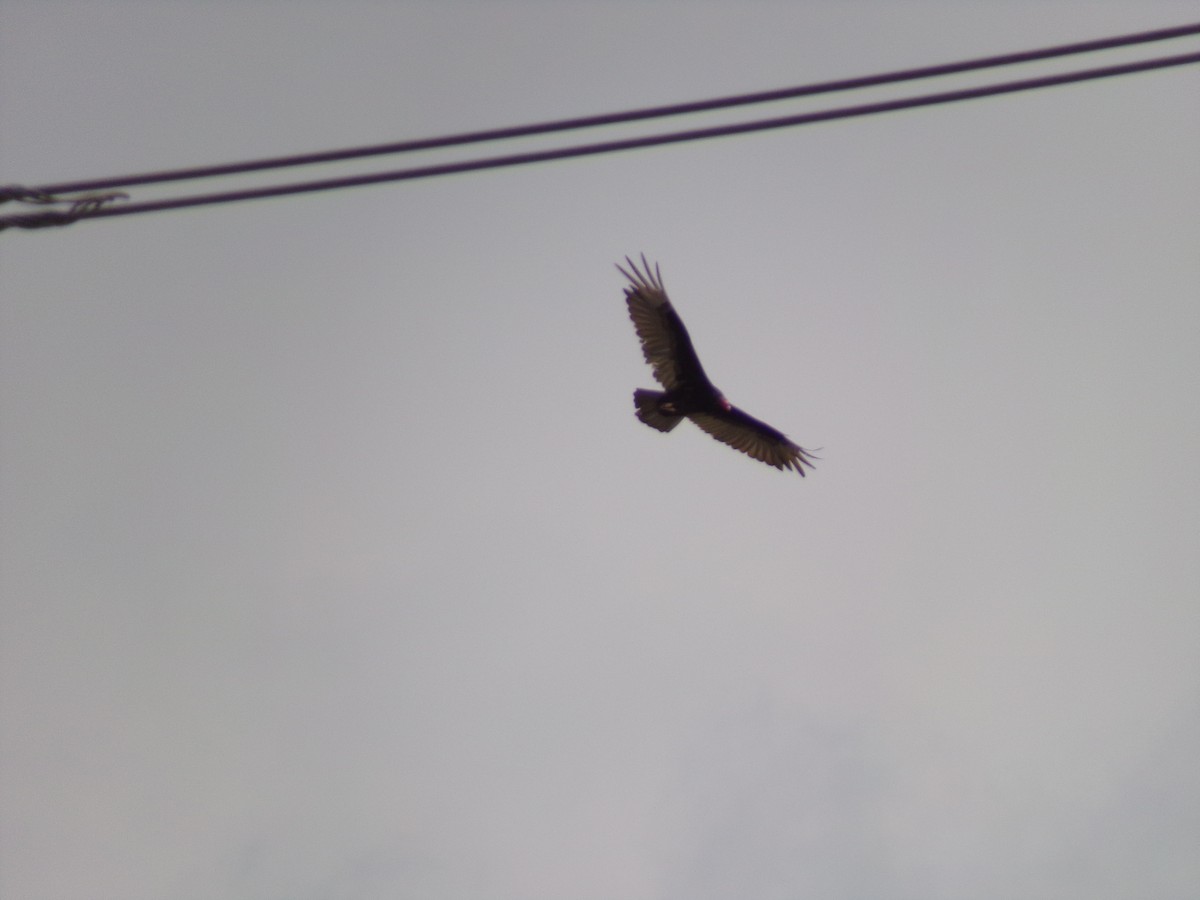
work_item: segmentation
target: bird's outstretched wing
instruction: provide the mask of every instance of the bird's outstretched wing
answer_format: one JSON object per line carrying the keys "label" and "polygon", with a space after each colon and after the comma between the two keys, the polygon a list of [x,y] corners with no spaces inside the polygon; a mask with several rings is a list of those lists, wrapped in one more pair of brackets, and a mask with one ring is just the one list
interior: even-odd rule
{"label": "bird's outstretched wing", "polygon": [[813,468],[813,457],[808,451],[792,442],[782,433],[735,407],[715,412],[694,413],[688,416],[696,425],[718,440],[756,459],[782,470],[793,469],[801,476],[805,476],[804,465]]}
{"label": "bird's outstretched wing", "polygon": [[651,365],[654,377],[666,390],[676,390],[687,385],[705,385],[710,384],[693,347],[685,326],[669,301],[657,266],[652,270],[643,254],[641,270],[629,257],[625,257],[629,268],[616,267],[631,282],[625,289],[627,306],[641,344],[645,360]]}

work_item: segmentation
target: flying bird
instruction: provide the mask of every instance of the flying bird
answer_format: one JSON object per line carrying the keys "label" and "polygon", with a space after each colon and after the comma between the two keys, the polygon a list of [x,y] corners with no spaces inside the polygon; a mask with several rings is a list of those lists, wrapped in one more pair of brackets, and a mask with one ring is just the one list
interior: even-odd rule
{"label": "flying bird", "polygon": [[641,269],[627,256],[628,271],[618,264],[617,268],[630,282],[624,290],[629,313],[640,341],[645,359],[652,366],[653,376],[666,391],[635,389],[634,398],[637,418],[649,426],[663,432],[669,432],[685,417],[718,440],[758,460],[782,470],[791,469],[805,477],[804,466],[813,467],[813,457],[810,452],[790,441],[784,434],[731,405],[705,374],[685,327],[667,296],[657,263],[652,271],[643,253]]}

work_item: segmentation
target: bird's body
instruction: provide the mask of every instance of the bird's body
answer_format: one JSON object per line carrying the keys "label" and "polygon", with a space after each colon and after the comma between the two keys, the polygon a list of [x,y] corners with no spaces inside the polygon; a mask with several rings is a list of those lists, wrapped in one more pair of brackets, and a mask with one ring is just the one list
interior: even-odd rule
{"label": "bird's body", "polygon": [[669,432],[684,418],[688,418],[715,438],[754,458],[780,469],[791,469],[804,476],[804,466],[812,467],[812,455],[775,429],[732,406],[708,378],[701,365],[685,326],[666,295],[657,265],[652,272],[643,254],[641,269],[627,257],[628,270],[617,266],[630,283],[625,289],[626,302],[646,359],[664,391],[639,389],[634,392],[636,415],[644,423],[660,431]]}

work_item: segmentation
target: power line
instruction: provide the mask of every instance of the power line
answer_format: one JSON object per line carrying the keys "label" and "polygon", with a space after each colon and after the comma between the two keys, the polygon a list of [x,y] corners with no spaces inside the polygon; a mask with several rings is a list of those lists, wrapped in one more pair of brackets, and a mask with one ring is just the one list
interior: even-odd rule
{"label": "power line", "polygon": [[[105,205],[122,194],[89,194],[75,200],[69,210],[48,210],[0,218],[0,230],[9,227],[33,228],[63,225],[85,218],[100,218],[215,204],[434,177],[479,170],[508,167],[797,126],[962,101],[1191,64],[1200,63],[1200,53],[1191,53],[938,93],[787,116],[603,142],[346,177],[278,185],[115,206]],[[37,202],[53,202],[63,186],[51,186],[58,190],[9,188],[9,199],[21,199]],[[68,187],[123,184],[127,181],[80,182]],[[1188,26],[1199,34],[1200,26]]]}
{"label": "power line", "polygon": [[1200,23],[974,59],[753,93],[583,117],[406,141],[233,163],[40,186],[37,190],[49,195],[108,190],[114,188],[225,175],[426,150],[632,122],[852,90],[1049,59],[1200,34]]}

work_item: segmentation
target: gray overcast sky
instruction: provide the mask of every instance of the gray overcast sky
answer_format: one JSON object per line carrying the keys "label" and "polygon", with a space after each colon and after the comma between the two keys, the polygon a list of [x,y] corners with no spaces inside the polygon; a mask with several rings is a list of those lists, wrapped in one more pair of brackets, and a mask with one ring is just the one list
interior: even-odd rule
{"label": "gray overcast sky", "polygon": [[[1200,66],[971,103],[549,165],[0,235],[0,896],[24,900],[260,898],[913,898],[1193,898],[1200,879],[1200,351]],[[826,80],[1200,20],[1194,3],[53,3],[6,0],[0,8],[0,182],[35,184],[403,139]],[[652,383],[625,312],[616,260],[643,251],[657,261],[709,372],[732,400],[822,456],[806,480],[752,462],[688,425],[665,437],[633,419],[630,391]],[[1058,70],[1062,63],[755,110],[770,115]],[[1194,39],[1070,61],[1066,68],[1197,49]],[[433,161],[433,155],[283,175],[285,180]],[[512,142],[499,152],[567,142]]]}

